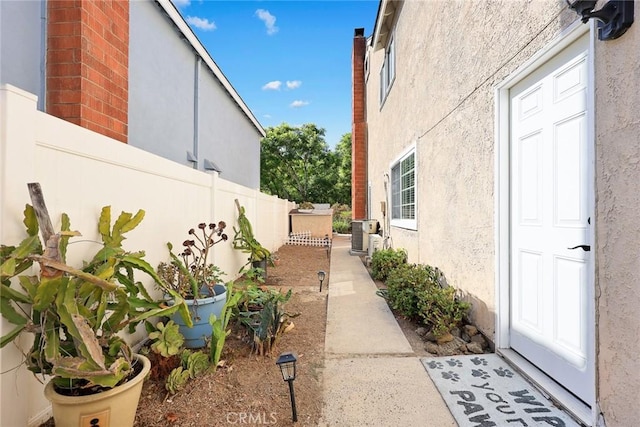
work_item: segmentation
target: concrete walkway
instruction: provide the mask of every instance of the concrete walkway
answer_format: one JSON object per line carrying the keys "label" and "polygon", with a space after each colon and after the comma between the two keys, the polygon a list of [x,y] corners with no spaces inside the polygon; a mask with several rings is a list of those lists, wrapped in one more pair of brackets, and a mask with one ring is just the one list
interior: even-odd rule
{"label": "concrete walkway", "polygon": [[328,290],[327,325],[325,341],[325,366],[323,374],[324,400],[323,414],[320,425],[347,427],[370,426],[390,427],[401,426],[445,427],[457,425],[433,383],[409,344],[383,298],[376,295],[377,288],[359,258],[350,254],[350,241],[348,237],[335,237],[332,244],[330,276]]}

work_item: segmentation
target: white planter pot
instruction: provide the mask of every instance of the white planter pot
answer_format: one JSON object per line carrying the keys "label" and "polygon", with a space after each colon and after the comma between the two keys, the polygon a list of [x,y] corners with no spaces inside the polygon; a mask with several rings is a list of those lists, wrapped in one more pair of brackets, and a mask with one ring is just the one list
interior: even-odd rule
{"label": "white planter pot", "polygon": [[126,383],[104,392],[85,396],[65,396],[56,392],[51,381],[46,386],[44,392],[47,399],[52,402],[53,415],[56,427],[90,427],[94,426],[107,427],[122,427],[133,426],[144,379],[150,371],[151,364],[147,357],[140,355],[136,355],[136,359],[143,364],[143,370],[135,377]]}

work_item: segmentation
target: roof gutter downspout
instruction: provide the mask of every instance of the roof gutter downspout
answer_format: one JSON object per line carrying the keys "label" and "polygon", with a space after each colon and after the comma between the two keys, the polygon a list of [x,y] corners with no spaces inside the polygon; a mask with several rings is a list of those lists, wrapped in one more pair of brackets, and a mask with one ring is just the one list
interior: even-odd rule
{"label": "roof gutter downspout", "polygon": [[200,56],[196,54],[196,60],[194,72],[194,99],[193,122],[193,153],[195,160],[193,163],[193,169],[199,169],[199,90],[200,70],[202,61]]}
{"label": "roof gutter downspout", "polygon": [[41,111],[45,111],[47,91],[46,90],[46,66],[47,44],[47,0],[41,2],[41,15],[40,24],[41,28],[40,43],[40,94],[38,97],[38,103],[37,108]]}

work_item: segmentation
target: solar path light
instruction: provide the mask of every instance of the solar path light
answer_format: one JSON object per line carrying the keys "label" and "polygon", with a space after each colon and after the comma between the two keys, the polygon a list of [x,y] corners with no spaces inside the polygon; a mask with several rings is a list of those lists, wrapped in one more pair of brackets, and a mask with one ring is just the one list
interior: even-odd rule
{"label": "solar path light", "polygon": [[322,288],[323,282],[326,276],[326,274],[325,272],[321,270],[322,271],[318,271],[317,275],[320,282],[320,292],[322,292]]}
{"label": "solar path light", "polygon": [[292,421],[297,423],[297,415],[293,382],[296,377],[296,367],[297,357],[294,353],[290,352],[281,353],[276,362],[276,365],[278,365],[281,371],[282,375],[284,381],[288,382],[289,387],[292,410]]}

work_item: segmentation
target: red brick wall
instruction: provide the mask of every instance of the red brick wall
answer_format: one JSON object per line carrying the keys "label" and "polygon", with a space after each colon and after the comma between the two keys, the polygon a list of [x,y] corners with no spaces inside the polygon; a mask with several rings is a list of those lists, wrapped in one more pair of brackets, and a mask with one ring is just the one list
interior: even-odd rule
{"label": "red brick wall", "polygon": [[353,42],[352,61],[352,197],[352,219],[368,219],[367,206],[367,135],[366,116],[365,112],[366,102],[364,65],[366,49],[366,42],[363,29],[356,29]]}
{"label": "red brick wall", "polygon": [[48,12],[47,32],[46,109],[48,113],[126,143],[128,134],[128,60],[129,38],[129,0],[48,0],[47,4]]}

